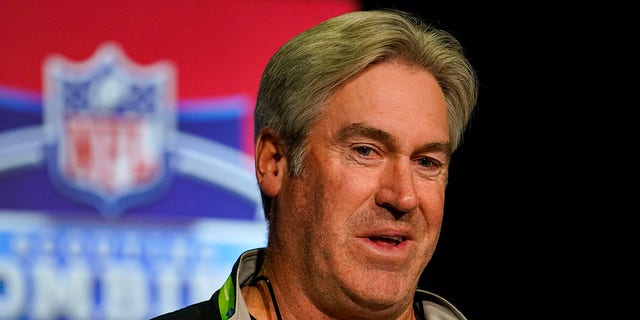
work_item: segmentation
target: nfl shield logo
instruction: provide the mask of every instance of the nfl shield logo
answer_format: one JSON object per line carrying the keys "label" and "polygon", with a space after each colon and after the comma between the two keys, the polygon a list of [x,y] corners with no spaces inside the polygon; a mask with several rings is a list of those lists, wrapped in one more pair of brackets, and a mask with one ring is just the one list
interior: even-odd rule
{"label": "nfl shield logo", "polygon": [[175,133],[175,70],[169,62],[160,62],[144,67],[131,62],[115,43],[107,43],[99,48],[93,57],[83,62],[72,62],[60,56],[49,57],[44,63],[44,122],[47,158],[51,178],[56,188],[69,197],[92,206],[108,216],[115,216],[129,208],[156,200],[169,188],[172,175],[170,159]]}

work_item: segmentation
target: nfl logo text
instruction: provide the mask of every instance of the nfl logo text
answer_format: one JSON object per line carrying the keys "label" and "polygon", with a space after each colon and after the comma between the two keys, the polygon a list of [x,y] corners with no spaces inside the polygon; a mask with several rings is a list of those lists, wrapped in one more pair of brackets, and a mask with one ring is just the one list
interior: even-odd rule
{"label": "nfl logo text", "polygon": [[170,155],[175,137],[175,70],[169,62],[160,62],[144,67],[130,61],[116,44],[108,43],[101,46],[91,58],[83,62],[72,62],[60,56],[51,56],[44,63],[44,128],[47,160],[50,176],[55,187],[66,196],[94,207],[107,216],[114,216],[131,207],[154,201],[169,188],[172,175]]}

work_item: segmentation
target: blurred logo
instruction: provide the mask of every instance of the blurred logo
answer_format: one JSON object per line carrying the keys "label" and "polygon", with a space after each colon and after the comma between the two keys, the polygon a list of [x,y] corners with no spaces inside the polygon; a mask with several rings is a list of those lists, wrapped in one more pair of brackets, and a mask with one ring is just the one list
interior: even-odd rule
{"label": "blurred logo", "polygon": [[175,137],[175,72],[171,63],[162,61],[144,67],[129,60],[116,43],[105,43],[97,50],[94,56],[83,62],[75,62],[58,55],[48,57],[44,64],[44,128],[47,162],[50,176],[56,189],[66,196],[94,207],[105,215],[113,217],[132,207],[154,201],[168,190],[173,176],[170,157]]}

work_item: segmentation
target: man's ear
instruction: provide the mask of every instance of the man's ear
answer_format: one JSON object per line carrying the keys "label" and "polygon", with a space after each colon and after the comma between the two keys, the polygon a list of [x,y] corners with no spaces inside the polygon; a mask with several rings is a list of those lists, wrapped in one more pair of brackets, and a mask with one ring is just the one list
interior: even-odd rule
{"label": "man's ear", "polygon": [[263,193],[270,197],[274,197],[278,195],[282,184],[283,177],[287,169],[287,165],[283,143],[279,136],[269,129],[263,129],[257,137],[255,149],[256,165],[256,176],[261,189]]}

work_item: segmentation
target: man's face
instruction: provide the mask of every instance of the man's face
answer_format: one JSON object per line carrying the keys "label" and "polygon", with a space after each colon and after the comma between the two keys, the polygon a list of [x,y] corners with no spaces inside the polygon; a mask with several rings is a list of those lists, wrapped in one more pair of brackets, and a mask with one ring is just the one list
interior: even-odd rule
{"label": "man's face", "polygon": [[277,233],[286,252],[291,253],[288,262],[311,299],[337,305],[345,301],[366,308],[383,308],[410,304],[421,273],[434,251],[441,227],[449,156],[449,131],[444,96],[434,77],[424,70],[391,62],[384,62],[370,68],[341,87],[331,99],[308,137],[306,169],[302,177],[294,178],[285,176],[278,196]]}

